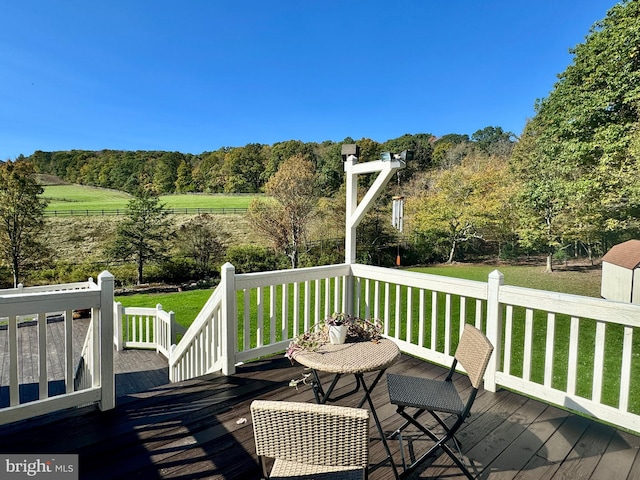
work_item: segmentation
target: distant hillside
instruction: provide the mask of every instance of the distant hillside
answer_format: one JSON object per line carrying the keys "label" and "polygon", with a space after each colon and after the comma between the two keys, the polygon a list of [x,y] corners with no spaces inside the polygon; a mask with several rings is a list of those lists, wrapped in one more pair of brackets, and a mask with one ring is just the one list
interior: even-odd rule
{"label": "distant hillside", "polygon": [[57,176],[49,174],[38,174],[37,177],[39,183],[44,186],[61,185],[65,185],[68,183],[63,180]]}

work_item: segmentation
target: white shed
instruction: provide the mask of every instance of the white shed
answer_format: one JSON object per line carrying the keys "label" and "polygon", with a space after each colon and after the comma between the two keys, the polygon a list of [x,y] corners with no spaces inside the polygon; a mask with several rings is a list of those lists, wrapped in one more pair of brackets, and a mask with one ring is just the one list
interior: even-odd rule
{"label": "white shed", "polygon": [[606,299],[640,304],[640,240],[629,240],[613,247],[606,253],[602,259],[601,296]]}

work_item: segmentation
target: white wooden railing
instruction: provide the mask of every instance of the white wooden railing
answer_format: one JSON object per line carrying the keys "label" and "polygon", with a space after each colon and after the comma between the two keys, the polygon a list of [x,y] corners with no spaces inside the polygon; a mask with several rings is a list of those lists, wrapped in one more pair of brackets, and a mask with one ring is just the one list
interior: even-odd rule
{"label": "white wooden railing", "polygon": [[638,390],[640,359],[635,358],[640,347],[640,306],[600,299],[508,286],[499,271],[492,272],[487,283],[355,264],[237,275],[228,263],[222,270],[222,282],[175,351],[181,354],[170,359],[173,381],[218,370],[231,375],[237,363],[283,351],[292,337],[321,321],[332,311],[347,311],[365,317],[383,319],[386,335],[397,343],[402,351],[439,364],[450,365],[464,323],[471,323],[484,330],[496,348],[485,378],[485,387],[491,391],[502,386],[640,433],[640,401],[630,393]]}
{"label": "white wooden railing", "polygon": [[133,307],[125,307],[118,301],[114,305],[114,343],[118,351],[127,348],[146,349],[153,349],[169,358],[172,347],[176,344],[176,338],[177,330],[175,324],[175,313],[163,311],[162,305],[158,304],[155,308]]}
{"label": "white wooden railing", "polygon": [[[490,392],[502,386],[640,433],[640,401],[635,393],[640,381],[640,335],[640,306],[631,304],[504,285],[502,274],[495,270],[484,283],[392,269],[348,264],[238,275],[230,263],[222,267],[222,280],[180,342],[173,348],[172,321],[157,309],[128,310],[131,320],[114,321],[113,278],[105,271],[96,284],[91,281],[61,286],[0,290],[0,321],[7,323],[9,376],[10,406],[0,409],[0,424],[72,406],[98,402],[103,410],[114,406],[113,341],[164,350],[169,358],[169,374],[172,381],[184,380],[215,371],[233,375],[237,363],[284,351],[292,337],[314,326],[335,310],[383,320],[386,335],[396,342],[402,351],[442,365],[450,364],[464,323],[473,323],[485,332],[496,348],[485,378],[485,386]],[[93,318],[79,368],[75,368],[72,351],[64,350],[66,394],[48,398],[46,360],[49,350],[43,319],[51,312],[65,312],[65,338],[70,339],[72,310],[91,309]],[[40,399],[21,405],[18,382],[17,331],[19,318],[32,318],[37,321],[40,370],[38,380]],[[114,323],[135,336],[114,336]]]}
{"label": "white wooden railing", "polygon": [[[0,409],[0,425],[66,408],[95,403],[104,411],[115,406],[115,390],[113,364],[113,275],[104,271],[98,278],[97,284],[91,280],[72,284],[0,290],[0,321],[5,322],[8,348],[3,354],[8,371],[6,383],[1,387],[8,390],[9,404]],[[19,319],[29,319],[36,323],[37,335],[37,343],[31,345],[39,365],[34,374],[39,392],[37,401],[21,402],[19,368],[24,359],[19,358],[18,337]],[[92,319],[80,362],[73,352],[73,331],[72,326],[73,310],[92,310]],[[48,393],[49,380],[48,369],[48,358],[54,355],[63,362],[65,394],[50,397]],[[64,351],[60,352],[47,335],[47,316],[61,316],[64,320]]]}

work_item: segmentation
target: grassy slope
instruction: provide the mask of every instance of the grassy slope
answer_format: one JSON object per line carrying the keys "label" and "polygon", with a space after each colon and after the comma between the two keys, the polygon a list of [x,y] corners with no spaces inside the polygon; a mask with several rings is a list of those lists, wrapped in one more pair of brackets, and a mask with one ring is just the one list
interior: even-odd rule
{"label": "grassy slope", "polygon": [[[53,211],[117,209],[124,209],[131,197],[129,194],[120,191],[79,185],[50,185],[45,187],[43,197],[49,200],[48,211]],[[161,202],[165,204],[167,208],[247,208],[249,204],[256,195],[216,195],[194,194],[161,195]]]}

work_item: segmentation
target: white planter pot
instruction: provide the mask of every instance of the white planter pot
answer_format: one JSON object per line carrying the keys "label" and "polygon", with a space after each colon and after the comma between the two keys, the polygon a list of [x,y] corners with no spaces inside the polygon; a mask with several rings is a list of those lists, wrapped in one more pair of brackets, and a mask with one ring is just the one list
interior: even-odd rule
{"label": "white planter pot", "polygon": [[331,344],[341,344],[345,343],[346,337],[348,330],[348,325],[329,325],[329,339]]}

